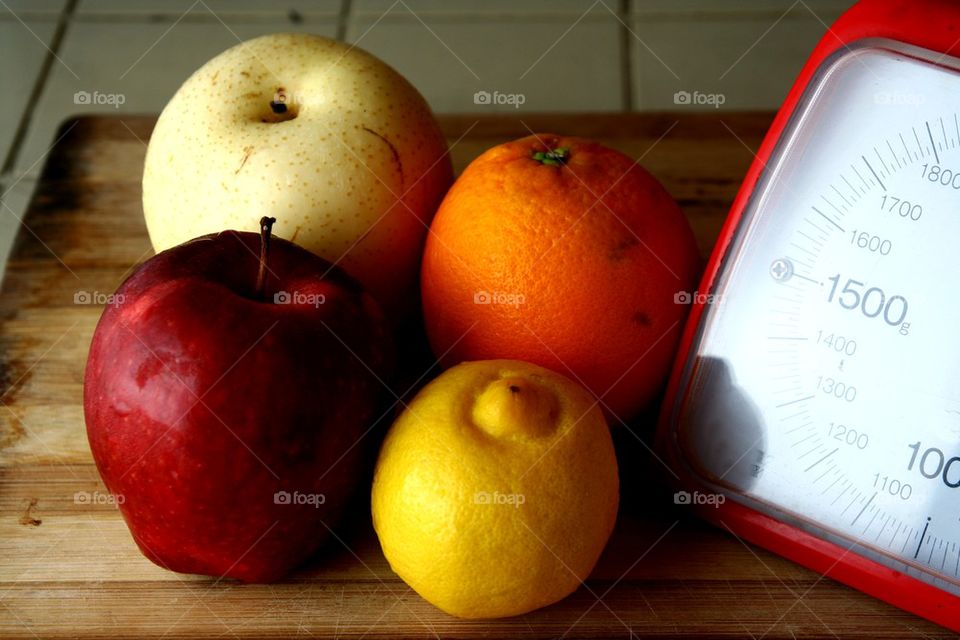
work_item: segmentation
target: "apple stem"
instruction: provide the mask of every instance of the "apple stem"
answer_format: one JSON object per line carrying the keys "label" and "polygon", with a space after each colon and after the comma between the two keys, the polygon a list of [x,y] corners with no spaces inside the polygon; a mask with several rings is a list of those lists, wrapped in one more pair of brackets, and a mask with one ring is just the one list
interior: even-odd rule
{"label": "apple stem", "polygon": [[259,266],[256,284],[256,297],[263,299],[266,281],[266,274],[272,226],[276,222],[276,218],[264,216],[260,220],[260,227],[261,247],[259,259]]}

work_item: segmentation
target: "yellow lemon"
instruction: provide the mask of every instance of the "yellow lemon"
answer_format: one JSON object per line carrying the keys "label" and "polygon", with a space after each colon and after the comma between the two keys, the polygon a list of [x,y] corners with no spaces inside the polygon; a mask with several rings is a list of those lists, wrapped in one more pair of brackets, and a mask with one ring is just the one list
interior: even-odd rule
{"label": "yellow lemon", "polygon": [[372,492],[372,519],[386,558],[394,571],[422,597],[448,613],[465,618],[485,618],[517,615],[554,603],[574,591],[593,569],[615,525],[620,486],[613,444],[603,414],[585,389],[564,377],[538,366],[518,361],[496,360],[463,363],[450,369],[421,390],[390,429],[379,455]]}

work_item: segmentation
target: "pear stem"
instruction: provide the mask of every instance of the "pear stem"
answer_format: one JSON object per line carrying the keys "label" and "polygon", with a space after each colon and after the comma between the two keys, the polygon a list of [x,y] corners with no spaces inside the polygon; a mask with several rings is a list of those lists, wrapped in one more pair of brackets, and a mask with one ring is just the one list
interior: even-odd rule
{"label": "pear stem", "polygon": [[272,226],[276,222],[276,218],[264,216],[260,220],[260,235],[261,241],[258,272],[255,289],[256,297],[262,299],[264,298],[266,279],[267,264]]}

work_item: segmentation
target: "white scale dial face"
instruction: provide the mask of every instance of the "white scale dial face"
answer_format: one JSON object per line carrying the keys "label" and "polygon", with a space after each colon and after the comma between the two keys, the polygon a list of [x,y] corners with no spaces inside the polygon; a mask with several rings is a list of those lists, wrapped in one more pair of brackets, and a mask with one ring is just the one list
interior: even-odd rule
{"label": "white scale dial face", "polygon": [[709,484],[750,505],[900,571],[960,595],[960,77],[957,60],[890,41],[866,40],[829,60],[809,87],[754,193],[721,270],[698,337],[674,427],[676,443],[691,468]]}

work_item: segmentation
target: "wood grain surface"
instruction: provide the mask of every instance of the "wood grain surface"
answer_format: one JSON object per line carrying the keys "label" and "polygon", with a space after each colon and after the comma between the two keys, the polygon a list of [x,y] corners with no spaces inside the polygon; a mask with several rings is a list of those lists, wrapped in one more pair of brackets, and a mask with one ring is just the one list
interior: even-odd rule
{"label": "wood grain surface", "polygon": [[[78,292],[111,293],[137,264],[152,255],[140,206],[140,174],[154,117],[96,118],[69,121],[62,127],[18,236],[0,298],[0,638],[369,637],[569,637],[938,638],[950,635],[942,629],[740,541],[727,532],[704,525],[672,502],[659,461],[646,449],[653,421],[647,418],[616,432],[623,487],[621,512],[614,536],[590,579],[575,594],[555,605],[521,617],[492,621],[464,621],[447,616],[421,599],[390,571],[370,526],[366,494],[358,496],[353,512],[321,554],[280,584],[251,585],[171,573],[154,566],[139,553],[97,474],[87,444],[81,407],[82,377],[88,345],[102,307],[74,302]],[[488,147],[532,130],[595,137],[637,158],[665,184],[691,219],[702,253],[708,253],[744,173],[770,120],[770,114],[580,115],[442,118],[457,171]],[[411,380],[431,365],[414,360]]]}

